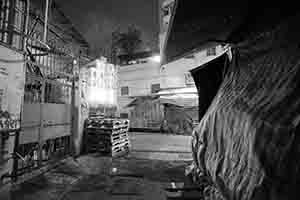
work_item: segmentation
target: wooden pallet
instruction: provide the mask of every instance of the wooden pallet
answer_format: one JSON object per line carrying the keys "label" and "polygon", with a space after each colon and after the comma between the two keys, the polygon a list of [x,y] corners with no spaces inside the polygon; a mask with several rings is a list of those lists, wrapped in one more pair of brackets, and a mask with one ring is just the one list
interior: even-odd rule
{"label": "wooden pallet", "polygon": [[119,120],[113,119],[92,119],[90,123],[90,126],[97,128],[106,129],[115,129],[124,128],[126,129],[129,125],[129,120],[125,120],[117,119]]}
{"label": "wooden pallet", "polygon": [[87,139],[88,151],[110,152],[112,156],[118,155],[123,152],[128,152],[130,147],[128,132],[129,126],[129,120],[111,119],[96,119],[88,125],[86,129]]}
{"label": "wooden pallet", "polygon": [[110,153],[112,153],[112,157],[114,157],[128,153],[130,149],[130,144],[128,143],[124,143],[124,144],[116,146],[112,148],[112,152]]}

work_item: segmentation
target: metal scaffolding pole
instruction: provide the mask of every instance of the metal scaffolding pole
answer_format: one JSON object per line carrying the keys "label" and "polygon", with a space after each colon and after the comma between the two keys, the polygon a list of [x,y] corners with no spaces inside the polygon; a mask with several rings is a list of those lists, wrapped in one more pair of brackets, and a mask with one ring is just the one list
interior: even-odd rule
{"label": "metal scaffolding pole", "polygon": [[47,43],[47,30],[48,18],[49,4],[49,0],[46,0],[45,15],[44,31],[43,38],[43,42],[46,43]]}

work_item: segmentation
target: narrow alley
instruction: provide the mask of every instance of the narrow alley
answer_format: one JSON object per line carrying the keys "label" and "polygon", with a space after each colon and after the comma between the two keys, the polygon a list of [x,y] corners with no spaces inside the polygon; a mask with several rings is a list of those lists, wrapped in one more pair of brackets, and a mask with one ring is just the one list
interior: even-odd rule
{"label": "narrow alley", "polygon": [[300,200],[300,27],[300,8],[296,0],[279,1],[239,0],[213,1],[186,0],[0,0],[0,200],[226,200]]}
{"label": "narrow alley", "polygon": [[2,191],[0,194],[0,199],[15,200],[34,200],[38,199],[53,200],[79,200],[84,199],[91,200],[95,199],[108,200],[120,199],[145,200],[165,200],[168,194],[164,189],[172,187],[172,183],[180,187],[185,180],[185,167],[191,163],[191,153],[189,149],[190,136],[162,135],[158,133],[147,133],[130,133],[130,137],[132,142],[132,150],[127,156],[119,158],[114,158],[100,155],[96,153],[82,156],[76,159],[69,158],[63,161],[56,167],[49,171],[19,185],[11,191]]}

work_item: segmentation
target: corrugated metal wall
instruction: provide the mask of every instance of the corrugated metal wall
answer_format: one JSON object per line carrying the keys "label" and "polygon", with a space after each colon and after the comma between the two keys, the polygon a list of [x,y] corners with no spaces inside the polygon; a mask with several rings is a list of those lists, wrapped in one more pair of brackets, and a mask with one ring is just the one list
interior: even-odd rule
{"label": "corrugated metal wall", "polygon": [[163,120],[163,116],[164,112],[163,107],[159,102],[160,101],[154,101],[150,98],[148,99],[144,99],[139,102],[131,111],[130,118],[130,127],[133,128],[145,128],[160,129],[160,126]]}

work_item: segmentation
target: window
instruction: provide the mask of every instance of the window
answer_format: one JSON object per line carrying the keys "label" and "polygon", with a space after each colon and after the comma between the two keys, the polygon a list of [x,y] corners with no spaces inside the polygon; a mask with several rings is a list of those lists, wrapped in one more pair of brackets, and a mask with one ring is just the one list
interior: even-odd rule
{"label": "window", "polygon": [[128,119],[129,117],[128,113],[120,113],[120,118],[124,119]]}
{"label": "window", "polygon": [[213,100],[217,94],[218,91],[223,81],[223,73],[225,68],[226,68],[224,65],[226,58],[227,60],[226,53],[210,62],[209,63],[207,67],[193,69],[192,72],[194,78],[195,76],[195,85],[196,85],[198,89],[199,103],[198,101],[199,115],[199,121],[200,121],[207,111]]}
{"label": "window", "polygon": [[24,35],[26,16],[25,17],[26,10],[26,5],[25,0],[2,0],[0,3],[0,40],[1,42],[9,45],[18,49],[22,49],[23,47],[23,38],[24,40],[23,33]]}
{"label": "window", "polygon": [[207,52],[207,56],[215,56],[216,54],[216,47],[214,47],[207,49],[207,50],[206,54]]}
{"label": "window", "polygon": [[122,96],[129,95],[129,90],[128,86],[124,86],[126,87],[121,87],[121,94]]}
{"label": "window", "polygon": [[152,84],[151,87],[151,93],[156,93],[160,91],[160,84]]}

